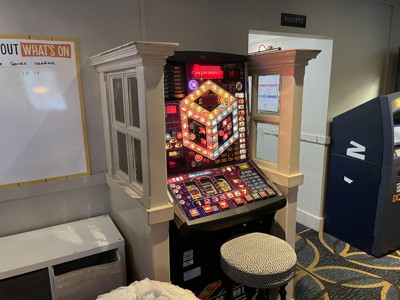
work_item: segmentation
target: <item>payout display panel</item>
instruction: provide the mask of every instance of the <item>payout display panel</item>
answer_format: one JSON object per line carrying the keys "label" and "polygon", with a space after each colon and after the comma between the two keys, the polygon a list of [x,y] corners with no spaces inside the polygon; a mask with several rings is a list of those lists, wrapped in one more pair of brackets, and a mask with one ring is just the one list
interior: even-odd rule
{"label": "payout display panel", "polygon": [[167,60],[164,77],[165,89],[166,147],[168,178],[167,182],[171,196],[180,208],[176,213],[179,218],[178,222],[188,227],[214,230],[224,222],[224,226],[230,226],[226,219],[236,218],[240,215],[251,217],[258,213],[262,214],[268,211],[275,211],[285,205],[286,200],[249,159],[248,106],[246,96],[246,56],[216,53],[180,52]]}

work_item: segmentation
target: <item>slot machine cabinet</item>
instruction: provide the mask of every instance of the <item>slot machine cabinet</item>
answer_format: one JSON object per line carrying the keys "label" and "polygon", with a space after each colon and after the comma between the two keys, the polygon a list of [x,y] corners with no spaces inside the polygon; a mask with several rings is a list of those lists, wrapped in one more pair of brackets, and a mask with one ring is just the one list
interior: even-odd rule
{"label": "slot machine cabinet", "polygon": [[330,151],[325,209],[325,224],[324,231],[372,255],[379,257],[400,248],[400,229],[397,225],[400,217],[400,207],[399,202],[400,186],[400,92],[375,98],[333,118]]}
{"label": "slot machine cabinet", "polygon": [[236,235],[252,231],[269,232],[276,211],[286,205],[286,199],[273,183],[269,181],[256,165],[249,158],[249,145],[246,56],[219,53],[201,52],[176,52],[174,56],[168,58],[164,73],[166,133],[165,137],[168,175],[167,183],[170,197],[175,206],[175,218],[170,224],[171,281],[177,285],[194,290],[216,280],[221,279],[222,275],[219,269],[219,250],[222,243]]}
{"label": "slot machine cabinet", "polygon": [[[114,221],[125,238],[128,280],[134,280],[147,277],[157,280],[170,281],[170,273],[181,272],[181,280],[190,278],[190,285],[199,279],[210,282],[215,274],[219,265],[216,259],[219,246],[226,237],[242,233],[247,230],[262,231],[269,228],[276,210],[278,215],[289,207],[281,226],[286,234],[286,239],[294,239],[294,232],[289,225],[295,225],[295,186],[301,183],[295,151],[284,151],[288,149],[298,149],[299,137],[295,128],[300,128],[302,79],[307,61],[316,56],[318,51],[297,50],[244,56],[212,56],[201,54],[199,62],[210,60],[204,69],[200,63],[192,67],[195,81],[185,84],[187,73],[183,65],[189,62],[170,59],[165,69],[166,58],[172,55],[179,44],[152,42],[130,42],[91,57],[90,61],[99,76],[107,165],[106,181],[110,191],[110,208]],[[282,116],[272,116],[271,120],[279,125],[285,133],[279,137],[279,159],[277,165],[267,165],[252,154],[256,142],[248,133],[249,113],[246,101],[246,58],[253,80],[260,74],[282,74],[281,95]],[[138,153],[131,151],[132,143],[121,143],[130,151],[119,151],[118,130],[128,131],[141,141],[141,153],[143,172],[141,188],[131,184],[130,179],[135,177],[135,173],[124,174],[119,166],[119,155]],[[118,94],[126,105],[123,111],[126,123],[122,124],[116,120],[114,78],[122,82],[123,92]],[[181,201],[172,198],[186,192],[186,196],[195,197],[192,208],[197,210],[183,209]],[[197,109],[179,114],[181,101],[191,93],[193,99],[187,98],[181,107]],[[130,123],[133,114],[139,112],[140,126]],[[130,77],[137,77],[137,89],[129,89]],[[186,182],[184,191],[176,186],[177,178]],[[205,90],[202,97],[192,93],[200,88]],[[189,249],[201,249],[200,263],[196,253]],[[286,200],[273,183],[277,185],[289,201],[285,208]],[[181,251],[187,243],[194,245],[186,251]],[[182,275],[182,267],[189,267],[188,272]],[[226,74],[230,77],[226,80],[217,77]],[[210,115],[209,121],[201,119],[203,115]],[[201,197],[200,194],[215,194],[210,197]],[[182,117],[186,128],[182,131]],[[258,100],[253,91],[253,102]],[[171,225],[169,221],[174,218],[176,222]],[[212,204],[216,198],[219,206]],[[176,202],[174,207],[168,199]],[[128,171],[135,170],[129,165]],[[216,85],[207,85],[215,81]],[[133,100],[137,98],[138,106]]]}

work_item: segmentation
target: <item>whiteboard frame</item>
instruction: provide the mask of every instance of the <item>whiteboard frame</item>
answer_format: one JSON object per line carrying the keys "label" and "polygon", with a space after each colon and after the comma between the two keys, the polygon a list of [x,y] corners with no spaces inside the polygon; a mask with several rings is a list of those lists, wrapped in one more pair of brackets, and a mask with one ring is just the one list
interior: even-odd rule
{"label": "whiteboard frame", "polygon": [[86,176],[90,176],[90,163],[88,145],[87,132],[86,121],[83,98],[82,84],[81,79],[79,58],[78,47],[77,39],[71,38],[53,37],[14,35],[0,34],[0,40],[15,39],[23,41],[27,41],[32,40],[39,41],[68,42],[73,43],[74,47],[75,63],[76,69],[77,91],[79,95],[79,99],[80,115],[82,123],[82,129],[84,152],[85,160],[86,172],[57,176],[58,177],[41,178],[36,180],[28,181],[24,181],[12,183],[2,184],[0,182],[0,189],[13,188],[39,183],[48,182]]}

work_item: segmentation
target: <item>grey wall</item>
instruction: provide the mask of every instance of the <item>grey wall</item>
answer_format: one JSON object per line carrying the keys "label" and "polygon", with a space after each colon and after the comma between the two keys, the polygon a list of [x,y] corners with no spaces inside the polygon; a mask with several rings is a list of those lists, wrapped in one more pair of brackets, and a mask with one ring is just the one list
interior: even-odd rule
{"label": "grey wall", "polygon": [[89,64],[88,57],[108,49],[133,40],[141,39],[139,7],[139,0],[117,0],[112,2],[105,0],[87,0],[83,1],[75,0],[68,1],[54,0],[37,0],[33,1],[25,0],[18,1],[8,0],[1,0],[0,5],[0,34],[25,35],[49,37],[60,37],[77,38],[78,44],[82,81],[90,156],[90,161],[93,175],[104,171],[105,165],[101,111],[99,96],[99,86],[97,74]]}
{"label": "grey wall", "polygon": [[[400,39],[399,29],[400,27],[400,5],[398,5],[393,7],[392,22],[391,28],[390,43],[388,62],[389,68],[389,74],[396,74],[398,63],[398,59],[400,59],[399,55]],[[395,86],[395,78],[390,76],[388,78],[388,85],[391,87]]]}
{"label": "grey wall", "polygon": [[[296,33],[329,37],[333,39],[333,51],[332,72],[328,115],[329,119],[336,115],[372,98],[381,93],[391,92],[393,71],[387,60],[389,53],[397,53],[399,45],[399,37],[400,1],[348,0],[283,0],[279,1],[265,0],[256,0],[244,1],[240,0],[222,1],[204,0],[200,2],[193,0],[145,0],[147,39],[179,42],[182,49],[221,51],[243,54],[247,53],[248,30]],[[280,27],[280,12],[307,15],[307,28]]]}
{"label": "grey wall", "polygon": [[82,219],[107,213],[109,209],[108,198],[109,191],[105,181],[105,174],[100,174],[49,183],[42,183],[20,187],[16,189],[8,189],[0,190],[0,237],[54,225]]}
{"label": "grey wall", "polygon": [[139,0],[118,0],[114,1],[100,0],[71,1],[52,0],[38,0],[34,1],[26,0],[15,1],[11,0],[1,0],[0,5],[0,34],[77,38],[79,52],[89,151],[92,177],[45,183],[11,189],[0,189],[0,236],[21,232],[107,213],[109,209],[108,197],[109,193],[104,176],[105,164],[104,141],[98,78],[96,73],[89,63],[88,57],[127,42],[141,39]]}

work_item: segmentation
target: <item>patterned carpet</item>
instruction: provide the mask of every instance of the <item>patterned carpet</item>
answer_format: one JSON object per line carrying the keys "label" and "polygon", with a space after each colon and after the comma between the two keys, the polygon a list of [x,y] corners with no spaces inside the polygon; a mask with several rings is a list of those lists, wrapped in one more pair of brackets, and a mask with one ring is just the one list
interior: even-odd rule
{"label": "patterned carpet", "polygon": [[298,300],[372,300],[379,299],[396,300],[400,299],[400,251],[396,251],[381,258],[376,258],[361,251],[325,233],[319,233],[311,229],[308,229],[298,233],[296,240],[296,250],[298,258],[298,271],[294,281],[295,285],[295,299]]}

